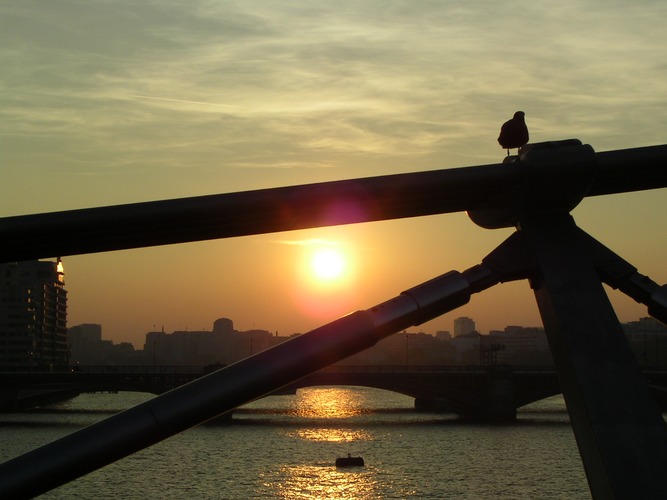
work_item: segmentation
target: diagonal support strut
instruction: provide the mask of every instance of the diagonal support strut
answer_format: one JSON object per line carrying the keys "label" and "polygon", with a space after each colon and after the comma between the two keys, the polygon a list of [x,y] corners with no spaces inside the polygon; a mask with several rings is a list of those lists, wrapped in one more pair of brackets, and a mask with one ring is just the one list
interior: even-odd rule
{"label": "diagonal support strut", "polygon": [[538,269],[531,282],[543,321],[593,498],[665,498],[667,490],[667,429],[626,340],[619,322],[603,289],[590,253],[589,243],[567,212],[522,215],[518,227],[535,257]]}
{"label": "diagonal support strut", "polygon": [[364,311],[358,311],[296,338],[233,364],[102,421],[11,460],[0,465],[0,498],[28,498],[49,490],[154,444],[175,434],[270,393],[304,376],[374,345],[378,340],[411,326],[423,323],[467,303],[471,294],[480,292],[500,282],[527,277],[526,259],[507,259],[507,255],[520,254],[523,245],[515,233],[479,264],[462,272],[452,271],[407,290],[393,298]]}
{"label": "diagonal support strut", "polygon": [[663,323],[667,324],[667,285],[659,285],[646,276],[639,273],[636,268],[591,236],[580,229],[581,236],[585,241],[601,280],[608,285],[619,290],[636,301],[647,306],[649,314]]}

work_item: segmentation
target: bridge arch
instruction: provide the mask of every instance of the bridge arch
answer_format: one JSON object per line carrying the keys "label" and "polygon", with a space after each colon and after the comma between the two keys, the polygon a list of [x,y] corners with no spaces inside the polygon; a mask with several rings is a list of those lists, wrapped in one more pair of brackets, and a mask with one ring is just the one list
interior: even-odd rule
{"label": "bridge arch", "polygon": [[[298,388],[321,386],[355,386],[382,389],[414,398],[416,408],[443,411],[450,411],[464,416],[487,419],[513,419],[518,408],[560,393],[560,387],[555,373],[551,367],[523,367],[497,366],[492,367],[402,366],[331,366],[303,378],[279,390],[276,394],[295,392]],[[45,403],[44,394],[55,401],[87,392],[111,392],[120,391],[148,393],[158,395],[204,375],[203,367],[95,367],[95,372],[87,372],[0,374],[0,405],[9,410],[25,408]],[[667,402],[667,374],[651,371],[647,376],[659,404]],[[41,391],[42,395],[38,399],[30,395]],[[21,396],[22,391],[29,396]]]}

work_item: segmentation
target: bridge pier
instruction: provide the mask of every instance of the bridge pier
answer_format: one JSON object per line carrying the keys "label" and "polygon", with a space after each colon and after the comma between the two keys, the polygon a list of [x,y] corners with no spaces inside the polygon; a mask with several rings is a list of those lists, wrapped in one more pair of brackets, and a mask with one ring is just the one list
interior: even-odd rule
{"label": "bridge pier", "polygon": [[489,419],[496,421],[502,421],[515,420],[517,413],[512,367],[508,366],[494,366],[489,369],[487,381],[488,387],[488,392],[486,413]]}
{"label": "bridge pier", "polygon": [[447,413],[459,413],[459,408],[448,399],[440,396],[434,396],[428,397],[420,396],[415,398],[414,405],[415,409],[423,411],[429,411]]}
{"label": "bridge pier", "polygon": [[79,391],[75,389],[63,389],[59,390],[39,389],[21,389],[14,387],[5,387],[0,390],[0,412],[8,412],[21,411],[34,408],[40,406],[59,403],[73,398],[79,395]]}
{"label": "bridge pier", "polygon": [[435,394],[423,395],[415,397],[415,408],[420,410],[455,413],[464,418],[493,422],[506,422],[516,420],[517,408],[512,366],[500,365],[488,367],[485,374],[472,385],[464,388],[460,397],[446,396],[442,394]]}
{"label": "bridge pier", "polygon": [[8,387],[10,388],[0,388],[0,411],[18,410],[18,390],[14,388]]}

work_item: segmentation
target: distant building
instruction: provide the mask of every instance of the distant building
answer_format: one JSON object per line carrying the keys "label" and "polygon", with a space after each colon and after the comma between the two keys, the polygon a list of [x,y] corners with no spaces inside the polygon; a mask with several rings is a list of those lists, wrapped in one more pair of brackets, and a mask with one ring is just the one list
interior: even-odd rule
{"label": "distant building", "polygon": [[232,319],[227,318],[220,318],[215,320],[213,326],[213,332],[220,333],[224,335],[231,335],[235,332]]}
{"label": "distant building", "polygon": [[148,363],[143,356],[143,351],[136,351],[131,343],[126,342],[117,344],[110,340],[103,340],[102,335],[102,324],[81,324],[69,328],[67,336],[70,353],[70,364],[75,365],[121,365],[144,364]]}
{"label": "distant building", "polygon": [[480,354],[481,334],[475,330],[457,335],[452,339],[451,344],[456,354],[456,361],[460,364],[479,364]]}
{"label": "distant building", "polygon": [[86,363],[91,356],[98,351],[98,347],[102,341],[102,328],[100,324],[81,324],[69,328],[67,338],[72,362]]}
{"label": "distant building", "polygon": [[652,317],[645,317],[635,321],[624,323],[622,326],[638,363],[644,366],[658,366],[663,367],[667,366],[667,326]]}
{"label": "distant building", "polygon": [[144,350],[146,357],[152,365],[159,365],[166,364],[166,360],[170,359],[170,353],[171,349],[168,340],[168,334],[163,330],[161,331],[156,331],[148,332],[145,337]]}
{"label": "distant building", "polygon": [[145,356],[154,365],[203,365],[219,363],[226,365],[247,357],[271,347],[287,338],[274,336],[266,330],[252,330],[243,332],[235,331],[231,319],[221,318],[214,322],[213,331],[176,331],[172,333],[167,333],[163,331],[147,333],[144,348]]}
{"label": "distant building", "polygon": [[629,322],[622,324],[623,329],[627,335],[650,336],[657,334],[667,334],[667,326],[656,319],[652,317],[645,317],[638,320]]}
{"label": "distant building", "polygon": [[363,365],[386,366],[403,366],[446,365],[455,363],[456,356],[449,340],[449,334],[442,335],[438,338],[423,332],[413,333],[405,331],[385,337],[369,348],[359,353],[353,355],[335,364],[338,365]]}
{"label": "distant building", "polygon": [[460,336],[469,334],[476,331],[476,329],[474,320],[468,317],[459,317],[454,320],[454,336],[455,338]]}
{"label": "distant building", "polygon": [[452,336],[450,332],[448,331],[437,331],[435,335],[436,339],[437,339],[444,342],[449,342],[452,340]]}
{"label": "distant building", "polygon": [[28,261],[0,264],[0,370],[7,371],[42,370],[53,370],[64,369],[68,366],[67,329],[67,293],[64,286],[64,273],[62,260],[55,261]]}
{"label": "distant building", "polygon": [[492,346],[497,346],[502,348],[497,351],[497,362],[518,365],[550,365],[553,363],[548,342],[544,328],[540,327],[507,326],[503,331],[494,330],[490,331],[487,340],[487,347]]}

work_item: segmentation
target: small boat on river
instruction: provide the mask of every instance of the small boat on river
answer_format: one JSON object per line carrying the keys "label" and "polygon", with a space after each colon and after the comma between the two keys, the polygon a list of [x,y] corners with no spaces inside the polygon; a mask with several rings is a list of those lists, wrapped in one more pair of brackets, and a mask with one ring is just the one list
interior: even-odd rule
{"label": "small boat on river", "polygon": [[353,458],[349,452],[347,457],[338,457],[335,463],[336,467],[364,467],[364,462],[363,458],[359,456]]}

